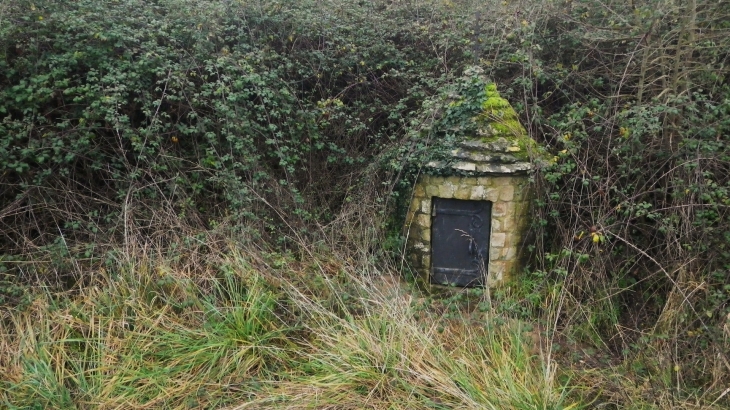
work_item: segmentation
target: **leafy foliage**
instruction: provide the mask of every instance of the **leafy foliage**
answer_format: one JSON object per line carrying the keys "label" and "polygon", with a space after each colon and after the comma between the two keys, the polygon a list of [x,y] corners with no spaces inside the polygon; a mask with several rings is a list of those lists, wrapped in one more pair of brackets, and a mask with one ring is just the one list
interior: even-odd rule
{"label": "leafy foliage", "polygon": [[[382,146],[390,144],[423,97],[448,70],[437,65],[440,55],[434,55],[427,38],[417,37],[423,27],[405,9],[370,6],[315,7],[307,2],[295,2],[284,8],[274,3],[259,7],[213,1],[164,0],[153,3],[127,0],[106,4],[90,0],[71,3],[47,2],[13,2],[4,19],[0,112],[3,116],[0,146],[4,209],[3,213],[4,249],[14,255],[55,244],[56,252],[68,252],[69,244],[100,243],[115,237],[128,242],[133,232],[150,235],[172,215],[202,227],[212,226],[228,215],[256,219],[274,229],[265,209],[286,210],[295,226],[332,217],[349,189],[352,179]],[[366,23],[366,14],[377,24]]]}
{"label": "leafy foliage", "polygon": [[[727,361],[727,331],[730,318],[728,216],[728,148],[730,131],[727,56],[727,4],[710,2],[675,3],[656,1],[634,3],[585,1],[527,9],[518,29],[509,35],[508,46],[486,56],[494,76],[511,85],[527,125],[554,153],[554,164],[542,171],[541,194],[538,204],[536,277],[538,293],[550,298],[556,284],[568,295],[563,319],[573,325],[573,336],[643,362],[653,376],[672,378],[673,363],[685,362],[687,358],[709,364],[718,354]],[[720,373],[703,371],[703,366],[682,369],[681,377],[688,387],[683,394],[695,394],[691,386],[712,384],[727,378],[730,370],[726,365]],[[668,386],[657,382],[652,386],[662,390]]]}

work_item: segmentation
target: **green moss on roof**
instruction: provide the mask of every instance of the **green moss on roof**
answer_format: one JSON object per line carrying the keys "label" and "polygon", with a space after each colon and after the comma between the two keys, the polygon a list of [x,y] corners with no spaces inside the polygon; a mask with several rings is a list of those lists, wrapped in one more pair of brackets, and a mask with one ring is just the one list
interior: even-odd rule
{"label": "green moss on roof", "polygon": [[477,140],[484,143],[492,143],[506,140],[507,144],[506,150],[517,159],[523,161],[529,161],[529,152],[536,149],[537,145],[527,132],[520,122],[517,113],[508,101],[500,96],[495,83],[488,83],[485,87],[484,99],[481,105],[482,111],[473,119],[477,124],[478,136],[465,136],[465,139]]}
{"label": "green moss on roof", "polygon": [[497,90],[496,84],[491,83],[486,85],[485,90],[486,97],[482,105],[485,111],[488,111],[497,113],[504,112],[508,112],[516,116],[516,113],[507,100],[501,97]]}
{"label": "green moss on roof", "polygon": [[[529,163],[543,156],[543,151],[529,135],[520,122],[518,114],[508,101],[500,95],[496,84],[486,80],[480,67],[472,67],[464,71],[465,75],[443,90],[437,98],[442,100],[433,104],[439,114],[432,117],[437,119],[429,130],[435,130],[439,133],[447,133],[456,138],[454,150],[450,156],[459,163],[490,164],[504,165],[522,163]],[[433,116],[434,110],[428,114]]]}
{"label": "green moss on roof", "polygon": [[480,128],[487,126],[491,127],[494,131],[491,136],[504,137],[509,139],[513,137],[518,138],[523,136],[527,137],[527,132],[520,122],[517,114],[508,101],[500,96],[494,83],[486,84],[485,91],[485,98],[481,105],[483,110],[475,119]]}

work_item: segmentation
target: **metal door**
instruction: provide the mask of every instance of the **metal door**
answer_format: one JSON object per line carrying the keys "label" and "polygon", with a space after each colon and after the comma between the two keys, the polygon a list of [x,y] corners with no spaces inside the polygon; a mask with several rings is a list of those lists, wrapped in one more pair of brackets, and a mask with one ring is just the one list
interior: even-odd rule
{"label": "metal door", "polygon": [[485,201],[473,201],[438,198],[433,198],[432,242],[432,260],[431,283],[465,287],[484,286],[485,282],[489,255],[489,246],[491,214],[491,202]]}

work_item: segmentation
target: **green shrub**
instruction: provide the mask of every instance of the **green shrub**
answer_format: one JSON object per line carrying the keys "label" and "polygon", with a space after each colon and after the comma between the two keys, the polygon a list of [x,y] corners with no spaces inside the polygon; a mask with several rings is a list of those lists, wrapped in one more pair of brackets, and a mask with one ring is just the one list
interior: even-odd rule
{"label": "green shrub", "polygon": [[[0,166],[2,198],[3,253],[14,255],[41,249],[48,254],[64,253],[84,258],[78,245],[143,242],[177,220],[205,229],[227,218],[253,220],[274,237],[281,226],[303,227],[333,217],[356,179],[380,150],[401,138],[403,125],[462,55],[447,44],[434,48],[431,42],[442,37],[432,29],[442,22],[413,17],[433,11],[430,5],[400,7],[344,1],[323,9],[308,1],[254,5],[234,2],[166,0],[151,3],[134,0],[105,3],[90,0],[75,2],[12,2],[2,18],[0,72]],[[104,252],[102,245],[91,256]]]}

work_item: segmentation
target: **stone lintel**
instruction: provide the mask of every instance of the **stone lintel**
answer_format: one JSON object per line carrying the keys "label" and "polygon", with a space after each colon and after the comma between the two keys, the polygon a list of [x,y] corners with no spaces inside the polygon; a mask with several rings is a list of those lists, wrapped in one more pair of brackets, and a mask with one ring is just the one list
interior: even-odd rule
{"label": "stone lintel", "polygon": [[521,161],[513,155],[500,153],[501,154],[494,154],[490,153],[488,154],[457,149],[458,150],[453,150],[451,154],[453,158],[462,159],[470,162],[479,163],[511,164]]}
{"label": "stone lintel", "polygon": [[[460,161],[448,166],[449,169],[487,174],[500,174],[504,175],[517,174],[524,174],[534,169],[534,166],[530,163],[526,162],[506,163],[484,163],[474,162]],[[427,164],[428,167],[433,168],[442,169],[447,167],[447,163],[440,161],[432,161]]]}
{"label": "stone lintel", "polygon": [[501,137],[494,141],[488,142],[483,142],[478,140],[466,139],[458,142],[458,145],[463,148],[470,150],[476,150],[484,152],[502,153],[509,152],[509,148],[513,145],[505,138]]}

